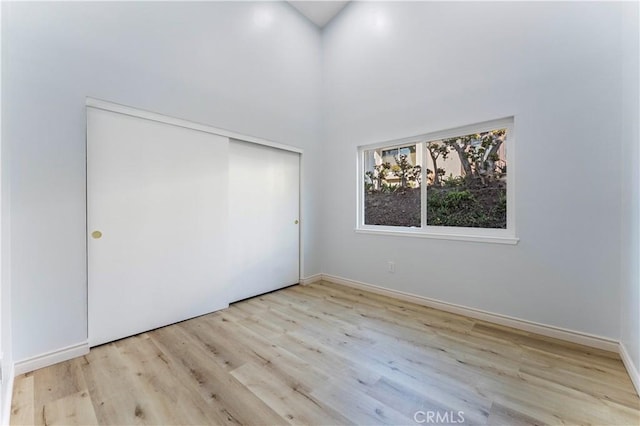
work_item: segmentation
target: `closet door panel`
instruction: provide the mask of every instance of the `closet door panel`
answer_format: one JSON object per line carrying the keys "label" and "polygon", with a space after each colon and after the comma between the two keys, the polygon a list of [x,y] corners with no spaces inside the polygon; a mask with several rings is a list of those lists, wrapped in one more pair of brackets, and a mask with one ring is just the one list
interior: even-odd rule
{"label": "closet door panel", "polygon": [[228,250],[228,186],[229,142],[227,138],[196,130],[89,107],[87,113],[88,293],[89,344],[93,346],[187,319],[226,307],[229,301]]}
{"label": "closet door panel", "polygon": [[299,282],[299,264],[300,260],[299,241],[300,154],[265,146],[232,140],[230,144],[229,181],[230,194],[229,203],[229,216],[231,301],[236,301],[288,286]]}

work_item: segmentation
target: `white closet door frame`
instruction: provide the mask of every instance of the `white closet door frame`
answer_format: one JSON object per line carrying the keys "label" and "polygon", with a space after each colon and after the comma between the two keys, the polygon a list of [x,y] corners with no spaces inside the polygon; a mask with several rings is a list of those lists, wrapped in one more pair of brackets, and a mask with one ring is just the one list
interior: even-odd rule
{"label": "white closet door frame", "polygon": [[[87,107],[104,110],[177,126],[209,133],[220,136],[242,141],[275,148],[300,154],[299,183],[299,213],[300,221],[298,246],[299,258],[299,271],[300,279],[304,278],[304,258],[303,243],[304,235],[303,228],[304,220],[302,185],[304,173],[303,163],[302,159],[303,149],[296,147],[223,129],[203,124],[164,115],[119,104],[95,98],[87,97],[85,102]],[[87,235],[93,230],[87,229]]]}

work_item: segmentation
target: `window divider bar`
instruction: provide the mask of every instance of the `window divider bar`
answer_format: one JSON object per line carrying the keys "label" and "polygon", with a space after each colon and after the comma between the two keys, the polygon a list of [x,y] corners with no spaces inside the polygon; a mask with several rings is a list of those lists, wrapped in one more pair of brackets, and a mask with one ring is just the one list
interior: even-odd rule
{"label": "window divider bar", "polygon": [[422,146],[421,153],[422,160],[421,181],[421,229],[424,230],[427,225],[427,160],[427,146],[425,141],[416,144]]}

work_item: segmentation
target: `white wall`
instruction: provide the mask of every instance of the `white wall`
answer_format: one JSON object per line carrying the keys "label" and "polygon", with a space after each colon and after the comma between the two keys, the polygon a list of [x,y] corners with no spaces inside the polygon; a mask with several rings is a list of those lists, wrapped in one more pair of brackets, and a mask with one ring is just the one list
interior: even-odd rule
{"label": "white wall", "polygon": [[[619,25],[624,7],[613,3],[557,3],[359,2],[350,4],[326,29],[323,41],[325,146],[334,161],[325,176],[323,240],[324,273],[541,323],[615,339],[620,335],[621,184],[620,180],[622,83],[620,79],[622,55]],[[512,115],[516,116],[516,162],[509,171],[515,174],[517,231],[521,242],[516,246],[357,234],[353,230],[356,214],[356,146],[435,131]],[[388,259],[396,262],[396,274],[385,271]]]}
{"label": "white wall", "polygon": [[[621,23],[623,47],[625,53],[622,72],[623,93],[622,128],[623,156],[623,202],[624,206],[622,220],[622,275],[621,310],[621,341],[633,362],[637,375],[640,370],[640,173],[640,134],[639,130],[640,110],[640,71],[638,54],[640,50],[639,35],[639,3],[627,3]],[[640,377],[636,376],[636,386],[640,386]]]}
{"label": "white wall", "polygon": [[320,36],[318,30],[285,3],[206,2],[198,3],[68,3],[9,3],[4,11],[7,24],[1,31],[9,40],[3,71],[4,136],[11,145],[11,266],[13,317],[13,353],[16,361],[87,340],[85,222],[85,96],[95,97],[293,145],[305,149],[303,190],[305,275],[320,273],[317,234],[318,186],[316,161],[308,161],[319,157]]}
{"label": "white wall", "polygon": [[[1,295],[0,304],[0,346],[2,350],[2,383],[0,391],[0,422],[7,425],[10,413],[10,405],[13,380],[13,370],[11,316],[12,308],[11,303],[10,264],[11,255],[10,237],[11,233],[10,226],[10,200],[9,179],[10,165],[9,146],[5,135],[6,129],[2,124],[8,106],[6,102],[2,102],[2,91],[0,90],[0,148],[0,291]],[[0,7],[0,69],[6,62],[7,40],[1,30],[7,26],[4,2]],[[6,88],[5,73],[0,70],[0,88]]]}

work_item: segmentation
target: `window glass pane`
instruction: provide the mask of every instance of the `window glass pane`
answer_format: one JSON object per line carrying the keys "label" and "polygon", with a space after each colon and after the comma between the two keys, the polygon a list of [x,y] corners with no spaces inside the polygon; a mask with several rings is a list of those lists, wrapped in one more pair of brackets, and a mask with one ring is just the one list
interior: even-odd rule
{"label": "window glass pane", "polygon": [[414,227],[421,227],[421,198],[420,189],[422,164],[421,145],[414,144],[397,148],[388,149],[384,148],[364,151],[364,224],[369,225],[376,225]]}
{"label": "window glass pane", "polygon": [[499,228],[506,229],[507,214],[506,207],[507,168],[506,157],[506,129],[497,129],[491,131],[467,135],[441,140],[428,141],[426,145],[427,153],[427,225],[441,226],[491,228]]}

